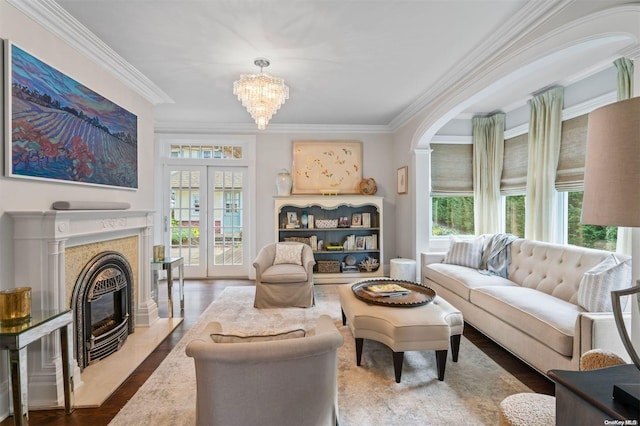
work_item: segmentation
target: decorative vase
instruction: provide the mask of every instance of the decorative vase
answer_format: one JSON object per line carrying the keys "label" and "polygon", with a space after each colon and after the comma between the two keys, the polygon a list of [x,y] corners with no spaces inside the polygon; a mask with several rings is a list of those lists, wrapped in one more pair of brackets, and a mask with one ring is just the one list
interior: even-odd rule
{"label": "decorative vase", "polygon": [[286,169],[282,169],[278,174],[276,180],[276,184],[277,192],[278,196],[286,196],[290,195],[292,186],[292,179],[290,173]]}
{"label": "decorative vase", "polygon": [[307,228],[308,226],[308,215],[307,211],[303,211],[301,217],[301,223],[303,228]]}

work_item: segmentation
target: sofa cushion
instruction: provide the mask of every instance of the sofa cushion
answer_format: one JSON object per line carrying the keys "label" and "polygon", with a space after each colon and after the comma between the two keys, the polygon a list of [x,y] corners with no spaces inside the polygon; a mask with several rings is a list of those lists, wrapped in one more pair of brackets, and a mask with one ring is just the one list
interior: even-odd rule
{"label": "sofa cushion", "polygon": [[[578,293],[578,303],[584,308],[591,312],[612,312],[611,291],[625,288],[631,286],[631,268],[630,261],[620,262],[613,253],[603,261],[585,273],[581,281]],[[624,297],[621,301],[621,306],[624,311],[627,303],[628,297]]]}
{"label": "sofa cushion", "polygon": [[506,323],[538,340],[562,355],[570,357],[573,355],[573,339],[577,317],[584,310],[579,306],[531,288],[512,286],[495,286],[478,288],[471,291],[470,299],[471,303],[498,317]]}
{"label": "sofa cushion", "polygon": [[210,335],[211,339],[216,343],[243,343],[258,342],[280,340],[305,337],[306,333],[305,329],[295,329],[276,333],[270,332],[261,333],[257,332],[254,332],[250,334],[242,332],[214,333]]}
{"label": "sofa cushion", "polygon": [[275,258],[273,263],[274,265],[283,264],[289,264],[302,265],[302,251],[304,246],[301,244],[282,244],[278,243],[276,246]]}
{"label": "sofa cushion", "polygon": [[508,278],[520,286],[532,288],[577,305],[578,291],[583,274],[611,254],[609,252],[568,245],[562,245],[523,239],[516,239],[510,246],[510,253],[511,259],[508,270]]}
{"label": "sofa cushion", "polygon": [[261,275],[260,282],[267,283],[297,283],[307,281],[307,272],[303,266],[291,264],[280,264],[278,265],[274,265],[266,269]]}
{"label": "sofa cushion", "polygon": [[482,256],[484,244],[484,237],[482,236],[467,240],[463,240],[451,235],[450,241],[451,240],[450,246],[445,258],[444,263],[470,267],[476,269],[480,268],[482,260]]}
{"label": "sofa cushion", "polygon": [[425,266],[423,271],[423,275],[430,280],[452,291],[466,300],[469,300],[470,289],[487,286],[517,286],[514,283],[504,278],[494,275],[483,274],[474,269],[462,266],[442,263],[436,263]]}

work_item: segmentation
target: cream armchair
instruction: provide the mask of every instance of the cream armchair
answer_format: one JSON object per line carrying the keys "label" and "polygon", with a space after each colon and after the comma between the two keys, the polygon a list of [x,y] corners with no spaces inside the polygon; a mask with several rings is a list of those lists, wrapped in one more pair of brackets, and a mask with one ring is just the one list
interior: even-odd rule
{"label": "cream armchair", "polygon": [[330,317],[323,314],[318,320],[314,334],[302,337],[268,341],[249,341],[245,343],[215,343],[209,335],[223,332],[218,322],[209,323],[200,340],[191,341],[186,348],[187,356],[194,358],[197,384],[196,424],[204,425],[336,425],[338,418],[337,389],[337,348],[343,345],[343,338]]}
{"label": "cream armchair", "polygon": [[[281,242],[267,245],[261,249],[256,258],[253,265],[256,271],[256,291],[254,307],[259,308],[304,307],[309,307],[314,305],[313,276],[313,267],[315,263],[313,252],[307,244],[293,242]],[[301,249],[301,254],[296,258],[287,262],[285,257],[285,263],[277,263],[277,250],[279,246]]]}

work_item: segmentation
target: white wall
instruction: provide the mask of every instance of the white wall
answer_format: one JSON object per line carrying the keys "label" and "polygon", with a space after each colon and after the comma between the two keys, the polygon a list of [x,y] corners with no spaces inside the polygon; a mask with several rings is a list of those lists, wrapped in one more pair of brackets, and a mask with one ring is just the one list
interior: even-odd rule
{"label": "white wall", "polygon": [[[29,285],[29,283],[13,283],[14,261],[12,246],[13,232],[12,220],[5,212],[27,210],[49,210],[54,201],[65,200],[102,201],[106,200],[130,202],[132,209],[153,210],[153,165],[154,161],[153,138],[153,108],[151,104],[126,86],[112,75],[84,56],[52,35],[18,11],[4,0],[0,0],[0,38],[8,39],[29,53],[133,113],[138,117],[138,174],[139,186],[138,190],[125,190],[73,184],[0,177],[0,289],[9,289],[19,285]],[[0,420],[8,414],[6,361],[2,353],[0,363]],[[29,268],[29,259],[18,259],[19,267]],[[4,165],[5,153],[2,149],[0,159]],[[11,141],[6,141],[2,134],[3,146]],[[4,117],[4,106],[1,115]]]}

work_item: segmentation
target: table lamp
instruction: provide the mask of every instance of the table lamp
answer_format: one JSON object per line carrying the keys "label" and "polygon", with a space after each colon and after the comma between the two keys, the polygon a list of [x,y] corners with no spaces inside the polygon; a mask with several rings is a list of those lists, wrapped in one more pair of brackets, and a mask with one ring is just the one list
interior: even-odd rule
{"label": "table lamp", "polygon": [[[582,212],[582,224],[608,226],[640,227],[640,96],[611,104],[595,110],[589,114],[584,177],[584,190]],[[624,323],[620,298],[635,295],[636,303],[640,303],[640,286],[636,285],[630,288],[611,292],[613,312],[619,334],[628,353],[636,367],[640,370],[640,358],[634,347],[631,336]],[[620,402],[638,406],[640,397],[640,383],[621,383],[614,386],[613,397]],[[635,258],[639,253],[633,253]]]}

